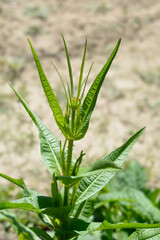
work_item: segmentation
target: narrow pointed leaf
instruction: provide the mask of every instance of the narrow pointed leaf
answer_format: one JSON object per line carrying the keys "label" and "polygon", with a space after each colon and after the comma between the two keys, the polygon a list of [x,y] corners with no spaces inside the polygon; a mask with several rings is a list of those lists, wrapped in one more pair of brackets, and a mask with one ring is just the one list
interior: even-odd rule
{"label": "narrow pointed leaf", "polygon": [[21,209],[30,211],[41,212],[40,210],[35,208],[32,204],[25,202],[21,202],[17,200],[9,202],[6,201],[1,203],[0,204],[0,210],[7,209]]}
{"label": "narrow pointed leaf", "polygon": [[71,97],[75,96],[74,95],[73,80],[72,67],[71,66],[70,59],[67,47],[63,34],[62,37],[64,43],[66,54],[68,66],[69,72],[70,81],[71,91]]}
{"label": "narrow pointed leaf", "polygon": [[83,73],[85,60],[87,45],[87,41],[86,39],[84,50],[82,61],[81,65],[80,74],[78,88],[77,98],[77,102],[78,102],[80,95],[82,83]]}
{"label": "narrow pointed leaf", "polygon": [[51,174],[55,173],[55,175],[61,175],[62,173],[62,162],[60,150],[60,142],[56,137],[44,124],[34,112],[32,111],[31,110],[27,104],[23,99],[16,91],[12,86],[11,87],[17,96],[28,113],[37,127],[39,131],[39,135],[41,147],[42,161],[43,163],[47,168]]}
{"label": "narrow pointed leaf", "polygon": [[[86,225],[86,230],[84,226],[84,229],[79,231],[80,230],[76,230],[74,231],[80,235],[85,235],[91,233],[95,231],[104,230],[108,230],[125,229],[139,229],[136,231],[145,231],[151,229],[152,229],[158,232],[160,227],[160,224],[153,224],[135,223],[122,223],[112,224],[105,220],[101,223],[99,222],[95,222],[88,224],[90,225]],[[136,239],[132,238],[127,240],[145,240],[150,238],[144,238]],[[154,239],[157,240],[158,240],[158,238]]]}
{"label": "narrow pointed leaf", "polygon": [[89,170],[89,172],[98,170],[111,168],[114,169],[122,169],[119,167],[113,162],[107,159],[103,158],[98,160],[92,165],[92,166]]}
{"label": "narrow pointed leaf", "polygon": [[[86,97],[85,98],[81,108],[81,121],[80,126],[83,125],[86,120],[86,119],[94,109],[99,92],[104,80],[107,73],[118,50],[121,40],[120,38],[115,48],[112,53],[107,62],[103,67],[99,74],[97,76],[90,88],[88,92]],[[84,136],[87,130],[87,129],[84,125],[84,129],[78,130],[84,133],[82,134],[81,132],[81,138]],[[78,134],[79,136],[79,133]]]}
{"label": "narrow pointed leaf", "polygon": [[160,223],[155,224],[151,224],[137,223],[122,223],[112,224],[105,220],[104,220],[100,227],[96,230],[100,230],[115,229],[134,229],[134,228],[136,229],[143,228],[141,229],[146,228],[158,228],[160,227]]}
{"label": "narrow pointed leaf", "polygon": [[84,95],[85,90],[88,80],[89,76],[93,66],[94,62],[93,61],[89,69],[87,76],[84,81],[84,84],[83,82],[82,85],[83,87],[83,83],[84,85],[80,99],[82,100]]}
{"label": "narrow pointed leaf", "polygon": [[37,236],[41,237],[46,240],[53,240],[53,238],[48,234],[46,233],[48,232],[43,231],[43,230],[36,227],[30,227],[30,228]]}
{"label": "narrow pointed leaf", "polygon": [[16,200],[10,201],[1,202],[0,205],[0,210],[7,209],[21,209],[25,210],[32,211],[39,213],[40,213],[46,209],[44,208],[53,207],[53,202],[51,197],[39,196],[35,197],[27,197]]}
{"label": "narrow pointed leaf", "polygon": [[57,73],[58,74],[61,81],[62,85],[64,89],[67,102],[68,104],[68,97],[65,85],[64,86],[64,82],[61,75],[58,70],[54,63],[52,62],[53,65]]}
{"label": "narrow pointed leaf", "polygon": [[50,85],[42,68],[41,64],[35,51],[31,43],[28,38],[28,40],[33,54],[33,55],[37,68],[41,82],[42,86],[48,101],[52,111],[57,124],[64,135],[68,138],[70,138],[72,134],[71,133],[68,125],[66,122],[59,104],[54,93],[53,93],[52,89]]}
{"label": "narrow pointed leaf", "polygon": [[9,181],[15,184],[23,189],[26,189],[26,186],[23,180],[24,179],[15,179],[8,176],[4,174],[0,173],[0,176]]}
{"label": "narrow pointed leaf", "polygon": [[[75,204],[78,204],[82,202],[90,197],[102,189],[111,179],[115,174],[115,172],[102,172],[102,173],[87,177],[83,178],[80,183],[75,196],[76,201]],[[143,132],[145,128],[143,128],[135,134],[124,144],[119,148],[110,153],[105,159],[112,161],[120,168],[125,161],[129,153],[129,152],[135,143],[139,138]]]}

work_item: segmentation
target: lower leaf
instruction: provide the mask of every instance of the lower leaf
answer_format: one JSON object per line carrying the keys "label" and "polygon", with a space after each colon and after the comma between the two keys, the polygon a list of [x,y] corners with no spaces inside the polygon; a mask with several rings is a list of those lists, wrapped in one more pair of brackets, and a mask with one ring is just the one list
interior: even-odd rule
{"label": "lower leaf", "polygon": [[127,240],[159,240],[160,238],[160,228],[150,228],[148,229],[144,229],[138,230],[131,235],[129,236]]}

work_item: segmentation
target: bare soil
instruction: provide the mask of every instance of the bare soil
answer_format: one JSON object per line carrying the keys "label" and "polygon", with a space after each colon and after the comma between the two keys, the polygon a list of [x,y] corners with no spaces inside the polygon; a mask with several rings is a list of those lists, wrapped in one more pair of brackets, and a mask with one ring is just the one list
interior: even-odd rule
{"label": "bare soil", "polygon": [[[85,75],[94,59],[94,66],[89,81],[89,86],[109,56],[117,41],[121,36],[122,42],[116,58],[105,81],[98,100],[96,108],[91,121],[89,130],[83,141],[75,143],[75,152],[77,156],[82,148],[86,154],[84,162],[91,164],[97,159],[118,147],[135,132],[147,125],[146,131],[132,151],[128,159],[140,161],[148,171],[150,187],[160,187],[160,177],[159,173],[160,165],[159,159],[160,153],[160,142],[159,138],[160,128],[160,52],[159,44],[160,38],[160,0],[142,0],[122,1],[116,0],[102,1],[90,0],[86,1],[68,0],[34,0],[30,1],[12,0],[0,0],[0,158],[0,172],[18,178],[23,178],[29,187],[45,193],[49,191],[50,186],[47,181],[50,177],[41,161],[37,130],[7,83],[10,82],[26,100],[30,106],[57,136],[62,139],[62,135],[57,128],[42,90],[37,72],[27,40],[27,36],[31,41],[37,52],[47,76],[62,106],[65,98],[60,81],[50,61],[55,62],[66,83],[69,78],[65,54],[61,36],[62,32],[68,45],[73,68],[74,80],[77,84],[85,38],[89,39],[85,69]],[[7,184],[5,180],[0,179],[1,186]],[[0,238],[2,240],[9,238]]]}

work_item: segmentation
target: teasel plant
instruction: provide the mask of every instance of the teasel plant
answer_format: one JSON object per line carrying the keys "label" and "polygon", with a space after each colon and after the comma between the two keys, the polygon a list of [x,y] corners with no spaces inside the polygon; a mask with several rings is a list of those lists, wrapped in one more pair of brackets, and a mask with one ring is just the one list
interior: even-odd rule
{"label": "teasel plant", "polygon": [[110,56],[92,83],[86,94],[86,87],[93,64],[92,63],[85,78],[83,76],[87,45],[87,39],[85,42],[77,89],[75,87],[70,59],[66,42],[62,35],[65,50],[69,73],[69,82],[65,85],[61,75],[56,66],[53,64],[55,70],[58,74],[65,94],[65,111],[63,112],[54,92],[44,72],[39,59],[29,39],[28,40],[39,75],[40,81],[54,117],[56,123],[64,138],[60,140],[54,135],[31,109],[25,101],[15,89],[10,85],[25,109],[38,129],[42,161],[44,165],[52,176],[50,196],[45,196],[27,188],[23,180],[12,178],[0,172],[0,176],[6,179],[21,188],[24,194],[24,198],[10,201],[5,201],[0,203],[0,209],[9,220],[10,216],[6,214],[6,209],[20,209],[35,212],[43,223],[47,226],[47,231],[37,227],[31,227],[23,226],[15,221],[20,233],[28,239],[35,240],[41,239],[48,240],[61,240],[78,239],[84,235],[83,239],[87,239],[86,235],[101,230],[131,229],[135,230],[128,239],[133,240],[147,239],[155,236],[160,229],[160,225],[158,222],[154,224],[139,223],[131,222],[111,223],[106,220],[102,222],[93,222],[94,203],[99,193],[121,169],[132,147],[142,134],[146,128],[141,129],[132,136],[121,146],[104,157],[97,160],[93,160],[92,166],[87,168],[81,167],[82,162],[85,154],[82,150],[77,157],[73,154],[75,141],[83,139],[88,129],[92,113],[96,105],[97,98],[103,83],[120,46],[121,39],[119,39]]}

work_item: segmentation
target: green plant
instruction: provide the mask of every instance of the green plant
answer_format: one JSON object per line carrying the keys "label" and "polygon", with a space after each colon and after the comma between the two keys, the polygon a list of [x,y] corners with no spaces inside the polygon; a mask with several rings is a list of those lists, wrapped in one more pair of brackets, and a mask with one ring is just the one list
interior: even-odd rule
{"label": "green plant", "polygon": [[[147,187],[147,177],[146,173],[143,168],[138,162],[133,161],[126,165],[125,171],[118,173],[109,183],[104,189],[102,189],[96,200],[95,206],[94,219],[95,221],[107,219],[109,221],[113,223],[126,221],[129,222],[152,223],[156,223],[160,221],[159,206],[160,202],[160,198],[159,193],[160,193],[160,189],[153,190]],[[121,240],[122,238],[119,234],[123,234],[123,240],[126,240],[130,234],[135,230],[131,229],[124,229],[120,232],[116,232],[114,229],[109,233],[109,237],[107,231],[103,232],[103,236],[105,235],[106,239],[116,239]]]}
{"label": "green plant", "polygon": [[[100,230],[104,230],[109,232],[114,229],[138,229],[142,228],[144,230],[138,230],[128,239],[147,239],[147,235],[154,236],[159,234],[160,224],[149,224],[132,222],[110,223],[106,219],[101,222],[92,222],[91,216],[93,212],[95,200],[98,194],[120,170],[127,157],[129,152],[135,143],[139,139],[145,128],[143,128],[136,133],[121,146],[103,158],[98,160],[88,169],[80,167],[84,154],[81,150],[79,157],[75,158],[73,154],[74,141],[78,141],[84,137],[88,129],[91,116],[94,109],[99,92],[107,73],[118,50],[121,40],[119,40],[107,62],[94,80],[88,92],[84,98],[85,88],[93,63],[90,68],[87,76],[83,81],[83,73],[87,44],[86,40],[82,61],[77,92],[75,95],[71,64],[65,40],[62,35],[65,48],[69,72],[70,82],[66,88],[60,74],[55,65],[54,66],[62,82],[66,98],[66,106],[65,115],[63,115],[61,108],[43,70],[37,55],[30,41],[29,42],[33,55],[39,74],[42,86],[57,124],[64,137],[63,141],[58,139],[44,124],[30,108],[20,95],[16,91],[12,86],[12,88],[15,93],[37,127],[39,132],[42,160],[43,163],[51,174],[53,178],[51,184],[51,196],[44,196],[27,188],[22,179],[15,179],[1,173],[0,176],[19,186],[24,191],[24,198],[12,201],[5,201],[0,203],[0,209],[21,209],[36,212],[40,218],[52,232],[52,234],[37,227],[23,228],[23,232],[25,237],[29,234],[30,239],[42,239],[49,240],[53,239],[64,240],[83,238],[84,235]],[[145,228],[153,228],[149,233]],[[15,222],[16,226],[20,223]]]}

